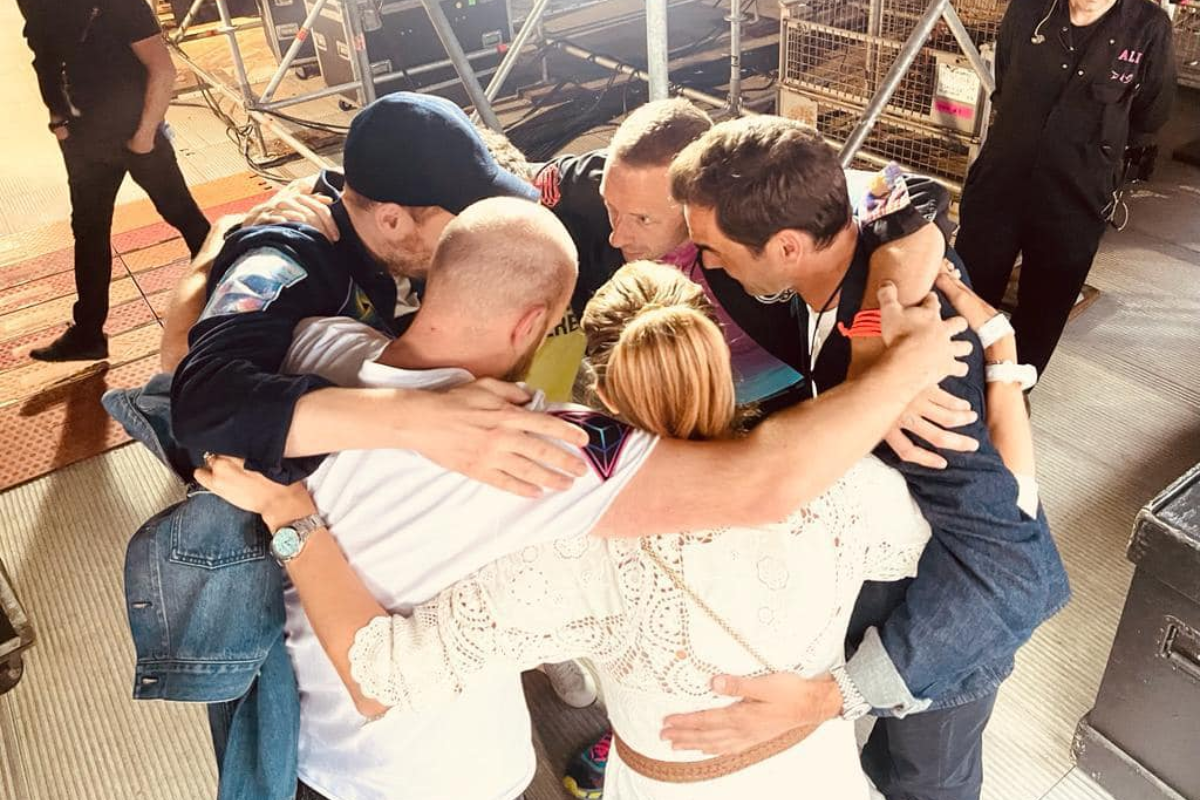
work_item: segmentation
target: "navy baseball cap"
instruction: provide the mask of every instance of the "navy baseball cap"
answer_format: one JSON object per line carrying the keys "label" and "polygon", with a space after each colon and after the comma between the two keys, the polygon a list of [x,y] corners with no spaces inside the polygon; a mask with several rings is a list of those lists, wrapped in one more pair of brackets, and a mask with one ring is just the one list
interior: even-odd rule
{"label": "navy baseball cap", "polygon": [[345,143],[343,167],[347,185],[368,199],[408,206],[439,206],[456,215],[478,200],[501,196],[538,200],[537,189],[499,166],[464,111],[451,101],[435,96],[401,91],[379,99],[363,108],[353,119]]}

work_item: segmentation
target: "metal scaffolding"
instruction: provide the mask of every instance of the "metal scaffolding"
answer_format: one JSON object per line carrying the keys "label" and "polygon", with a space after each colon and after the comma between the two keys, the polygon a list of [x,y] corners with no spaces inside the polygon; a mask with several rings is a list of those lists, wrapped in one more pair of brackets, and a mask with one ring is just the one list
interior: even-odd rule
{"label": "metal scaffolding", "polygon": [[1182,85],[1200,89],[1200,6],[1193,5],[1175,7],[1174,26],[1174,41],[1177,60],[1178,82]]}
{"label": "metal scaffolding", "polygon": [[[474,118],[498,132],[503,129],[492,107],[519,58],[535,40],[573,56],[649,83],[651,100],[677,94],[735,114],[752,113],[743,108],[740,79],[743,20],[740,0],[732,0],[728,20],[730,27],[730,93],[726,99],[670,83],[668,36],[670,0],[645,0],[645,20],[647,43],[647,65],[645,70],[590,52],[567,41],[547,36],[542,23],[552,0],[536,0],[499,64],[493,69],[477,74],[471,62],[496,53],[491,48],[465,53],[437,0],[421,0],[448,55],[446,60],[398,72],[373,76],[363,34],[363,3],[371,0],[342,0],[340,4],[348,39],[354,44],[355,80],[279,100],[274,96],[310,35],[314,24],[330,0],[315,1],[261,95],[254,94],[236,33],[254,25],[233,25],[226,0],[196,0],[168,44],[179,58],[199,78],[227,98],[241,105],[256,127],[264,127],[305,158],[324,168],[330,165],[268,115],[283,108],[350,91],[357,91],[365,104],[376,98],[376,86],[431,70],[453,66],[474,107]],[[220,18],[219,28],[205,35],[225,35],[237,86],[226,86],[181,48],[190,39],[189,28],[196,13],[206,1],[216,3]],[[485,90],[480,84],[479,74],[493,73]]]}
{"label": "metal scaffolding", "polygon": [[984,140],[990,116],[990,97],[995,85],[988,59],[1006,6],[1006,0],[905,0],[819,0],[787,9],[781,23],[780,70],[780,113],[807,119],[840,146],[843,163],[889,159],[960,186],[968,166]]}

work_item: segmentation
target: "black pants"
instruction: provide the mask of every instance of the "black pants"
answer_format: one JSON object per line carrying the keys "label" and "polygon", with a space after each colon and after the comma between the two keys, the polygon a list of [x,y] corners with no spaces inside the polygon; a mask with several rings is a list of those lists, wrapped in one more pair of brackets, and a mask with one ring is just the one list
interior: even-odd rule
{"label": "black pants", "polygon": [[996,698],[994,694],[963,706],[911,715],[903,719],[885,718],[878,719],[862,754],[863,769],[888,800],[976,800],[980,797],[983,775],[982,752],[982,735],[991,715]]}
{"label": "black pants", "polygon": [[112,258],[111,231],[116,197],[127,172],[146,191],[159,214],[182,234],[192,255],[198,251],[209,231],[209,223],[190,194],[180,170],[171,144],[160,129],[152,153],[141,155],[130,153],[122,143],[94,140],[84,131],[75,132],[61,144],[68,175],[72,210],[71,222],[75,245],[75,279],[78,299],[74,307],[74,320],[81,333],[91,336],[101,334],[108,313]]}
{"label": "black pants", "polygon": [[997,308],[1004,296],[1018,253],[1022,258],[1017,309],[1012,318],[1021,362],[1032,364],[1040,374],[1044,371],[1060,339],[1071,311],[1089,273],[1106,225],[1096,212],[1081,209],[1079,213],[1049,218],[1044,207],[1033,199],[1026,208],[1015,209],[1008,203],[994,202],[968,189],[962,198],[961,225],[955,246],[968,271],[976,292]]}

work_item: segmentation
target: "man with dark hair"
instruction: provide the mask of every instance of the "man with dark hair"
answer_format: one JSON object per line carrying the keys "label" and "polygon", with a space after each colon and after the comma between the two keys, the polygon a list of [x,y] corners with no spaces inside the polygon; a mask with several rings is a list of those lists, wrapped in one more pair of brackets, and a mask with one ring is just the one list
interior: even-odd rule
{"label": "man with dark hair", "polygon": [[[830,678],[811,682],[789,674],[760,679],[718,678],[723,693],[746,698],[726,709],[667,721],[666,735],[683,749],[741,750],[795,727],[821,723],[822,694],[841,692],[843,716],[852,717],[873,709],[882,714],[863,753],[864,769],[889,800],[968,800],[979,797],[982,780],[982,732],[990,716],[1000,682],[1011,672],[1015,650],[1069,598],[1067,579],[1043,514],[1031,519],[1017,508],[1018,485],[992,444],[981,420],[963,429],[980,444],[976,453],[942,452],[949,466],[939,473],[902,461],[884,447],[876,454],[902,471],[933,532],[915,580],[866,586],[857,604],[847,643],[854,656]],[[755,296],[791,296],[797,319],[816,313],[798,332],[804,356],[793,366],[811,377],[817,391],[830,391],[851,373],[851,342],[879,342],[877,326],[869,309],[871,277],[867,261],[876,243],[853,220],[836,154],[810,129],[776,116],[723,122],[683,152],[671,167],[672,193],[685,207],[690,232],[708,267],[720,266]],[[943,381],[944,389],[970,402],[981,418],[984,393],[983,348],[976,341],[968,377]],[[1015,380],[1013,373],[989,370],[988,380]],[[856,348],[853,369],[862,368]]]}
{"label": "man with dark hair", "polygon": [[104,328],[108,313],[112,258],[110,239],[116,196],[127,173],[143,188],[166,221],[179,230],[193,256],[200,249],[210,225],[188,191],[163,122],[173,93],[175,69],[156,20],[145,0],[85,0],[81,1],[17,0],[25,22],[24,35],[32,51],[42,97],[50,113],[49,128],[59,141],[68,175],[72,210],[71,226],[75,242],[75,279],[78,298],[73,310],[74,324],[56,340],[31,352],[32,358],[44,361],[104,359],[109,353]]}

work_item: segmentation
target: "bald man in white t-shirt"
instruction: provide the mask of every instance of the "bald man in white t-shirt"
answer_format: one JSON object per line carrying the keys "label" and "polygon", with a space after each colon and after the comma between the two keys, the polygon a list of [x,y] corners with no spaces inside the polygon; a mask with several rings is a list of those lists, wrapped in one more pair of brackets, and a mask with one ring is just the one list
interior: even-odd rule
{"label": "bald man in white t-shirt", "polygon": [[[589,432],[591,442],[584,452],[592,470],[567,490],[531,499],[510,494],[448,471],[410,450],[353,450],[330,455],[306,483],[345,556],[382,606],[401,613],[501,556],[568,535],[646,535],[735,524],[755,525],[775,521],[822,492],[877,443],[914,397],[956,367],[950,338],[962,326],[898,307],[893,299],[887,310],[899,333],[893,348],[874,370],[816,400],[772,417],[743,439],[718,442],[664,441],[589,409],[533,401],[536,407],[569,418]],[[284,369],[322,375],[345,387],[444,389],[478,378],[520,379],[549,329],[561,318],[574,286],[577,256],[569,235],[549,211],[521,200],[495,199],[479,202],[449,224],[435,254],[421,308],[405,336],[395,340],[347,318],[305,320],[297,329]],[[295,668],[301,701],[299,756],[300,797],[324,797],[330,800],[512,800],[531,782],[536,766],[528,714],[518,674],[502,669],[466,689],[454,703],[435,714],[388,715],[374,722],[350,684],[344,659],[327,656],[292,586],[286,592],[288,650]],[[791,471],[799,448],[816,448],[827,454],[819,463]],[[833,680],[825,689],[840,704]]]}

